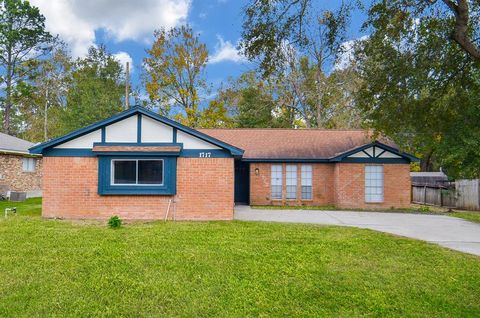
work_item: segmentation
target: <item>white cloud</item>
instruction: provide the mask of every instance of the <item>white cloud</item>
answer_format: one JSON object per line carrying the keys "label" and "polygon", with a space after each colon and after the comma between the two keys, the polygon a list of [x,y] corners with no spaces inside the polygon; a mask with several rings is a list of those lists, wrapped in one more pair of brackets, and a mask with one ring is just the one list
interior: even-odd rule
{"label": "white cloud", "polygon": [[230,61],[236,63],[246,62],[247,60],[236,48],[230,41],[225,41],[221,36],[217,35],[218,41],[215,47],[215,51],[213,55],[209,59],[209,64],[213,64],[226,61]]}
{"label": "white cloud", "polygon": [[131,56],[127,53],[122,51],[116,52],[118,53],[113,54],[114,58],[119,61],[123,68],[125,68],[126,64],[126,62],[130,62],[129,63],[130,74],[134,72],[133,60]]}
{"label": "white cloud", "polygon": [[95,30],[103,29],[111,37],[116,41],[132,40],[139,41],[149,40],[154,30],[162,27],[169,28],[185,22],[190,8],[191,0],[61,0],[31,0],[30,2],[39,8],[41,12],[46,18],[46,27],[51,33],[59,35],[61,39],[68,43],[71,47],[73,55],[81,56],[86,54],[89,46],[95,44]]}
{"label": "white cloud", "polygon": [[362,37],[355,39],[343,42],[342,47],[343,52],[342,53],[338,58],[334,65],[334,69],[337,70],[343,70],[350,66],[354,58],[355,49],[355,45],[359,42],[364,41],[368,39],[368,36],[362,36]]}

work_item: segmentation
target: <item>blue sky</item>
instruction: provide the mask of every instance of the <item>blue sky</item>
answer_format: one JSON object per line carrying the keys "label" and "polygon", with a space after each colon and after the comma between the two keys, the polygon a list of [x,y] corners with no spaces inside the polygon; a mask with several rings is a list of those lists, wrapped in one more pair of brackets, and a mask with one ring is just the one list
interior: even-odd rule
{"label": "blue sky", "polygon": [[[145,56],[145,50],[151,46],[153,32],[156,28],[173,26],[188,23],[200,35],[200,40],[207,45],[210,61],[206,69],[207,82],[211,84],[214,92],[223,81],[254,68],[254,64],[248,62],[235,49],[240,38],[242,22],[242,10],[249,1],[229,0],[72,0],[30,0],[32,4],[39,7],[41,12],[45,15],[47,28],[54,34],[58,34],[70,47],[74,56],[83,56],[89,46],[103,44],[124,63],[127,59],[133,64],[132,81],[133,86],[141,88],[140,76],[142,71],[142,61]],[[360,26],[365,17],[363,13],[356,11],[352,17],[352,22],[348,32],[349,40],[361,37]],[[338,0],[330,1],[315,1],[315,8],[334,8],[341,2]]]}

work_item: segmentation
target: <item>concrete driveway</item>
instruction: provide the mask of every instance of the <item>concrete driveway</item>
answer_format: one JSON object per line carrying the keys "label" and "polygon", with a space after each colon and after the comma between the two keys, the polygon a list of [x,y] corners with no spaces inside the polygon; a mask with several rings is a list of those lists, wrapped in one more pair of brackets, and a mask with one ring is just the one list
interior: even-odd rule
{"label": "concrete driveway", "polygon": [[255,221],[301,223],[347,226],[365,228],[426,241],[452,249],[480,256],[480,225],[458,218],[439,215],[429,215],[373,212],[335,211],[305,210],[275,210],[253,209],[248,206],[236,206],[234,218],[238,220]]}

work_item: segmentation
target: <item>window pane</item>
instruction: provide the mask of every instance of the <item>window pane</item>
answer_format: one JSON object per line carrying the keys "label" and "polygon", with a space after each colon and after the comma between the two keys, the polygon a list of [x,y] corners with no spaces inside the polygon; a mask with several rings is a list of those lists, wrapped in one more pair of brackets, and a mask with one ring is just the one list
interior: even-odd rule
{"label": "window pane", "polygon": [[23,168],[23,171],[30,172],[34,172],[35,170],[36,159],[34,158],[23,158],[22,164]]}
{"label": "window pane", "polygon": [[383,194],[383,166],[374,166],[368,165],[370,166],[365,166],[365,202],[383,202],[384,199]]}
{"label": "window pane", "polygon": [[113,160],[114,169],[113,167],[114,173],[114,184],[135,184],[136,182],[136,161],[121,161],[115,160],[114,162]]}
{"label": "window pane", "polygon": [[297,166],[293,165],[287,165],[286,168],[286,190],[287,190],[286,194],[286,198],[289,199],[296,199],[297,183]]}
{"label": "window pane", "polygon": [[311,200],[312,198],[312,166],[310,165],[302,165],[301,169],[301,173],[302,197],[303,200]]}
{"label": "window pane", "polygon": [[282,166],[280,165],[272,165],[271,168],[271,192],[272,190],[271,198],[274,199],[281,199],[282,197]]}
{"label": "window pane", "polygon": [[163,184],[163,160],[138,160],[138,184]]}

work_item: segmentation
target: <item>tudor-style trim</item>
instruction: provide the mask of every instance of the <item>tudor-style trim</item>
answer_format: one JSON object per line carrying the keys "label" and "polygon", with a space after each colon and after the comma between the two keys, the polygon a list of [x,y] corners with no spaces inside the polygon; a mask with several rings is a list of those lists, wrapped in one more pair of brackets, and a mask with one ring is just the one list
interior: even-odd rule
{"label": "tudor-style trim", "polygon": [[139,106],[135,106],[111,117],[72,132],[63,136],[43,143],[32,147],[29,149],[31,153],[38,154],[42,154],[45,149],[53,147],[89,133],[93,131],[114,123],[136,114],[146,116],[170,126],[205,141],[227,150],[234,156],[242,156],[244,151],[244,150],[226,143],[215,138],[193,129],[185,126],[172,120]]}
{"label": "tudor-style trim", "polygon": [[[420,161],[420,159],[412,155],[402,152],[397,149],[377,141],[373,141],[375,142],[369,143],[364,145],[350,150],[329,159],[329,161],[334,162],[346,162],[346,159],[375,159],[374,163],[375,162],[379,162],[379,160],[390,159],[404,159],[404,161],[412,162],[416,162]],[[370,148],[370,147],[378,147],[385,151],[391,152],[403,158],[381,158],[375,157],[375,148],[374,149],[374,156],[371,158],[346,158],[353,154],[364,150]],[[357,161],[360,162],[362,161]]]}
{"label": "tudor-style trim", "polygon": [[137,114],[137,143],[142,143],[142,116],[141,114]]}
{"label": "tudor-style trim", "polygon": [[106,142],[106,128],[107,127],[103,126],[101,128],[101,142],[104,143]]}
{"label": "tudor-style trim", "polygon": [[173,143],[177,143],[177,128],[173,127],[172,132],[172,139]]}

